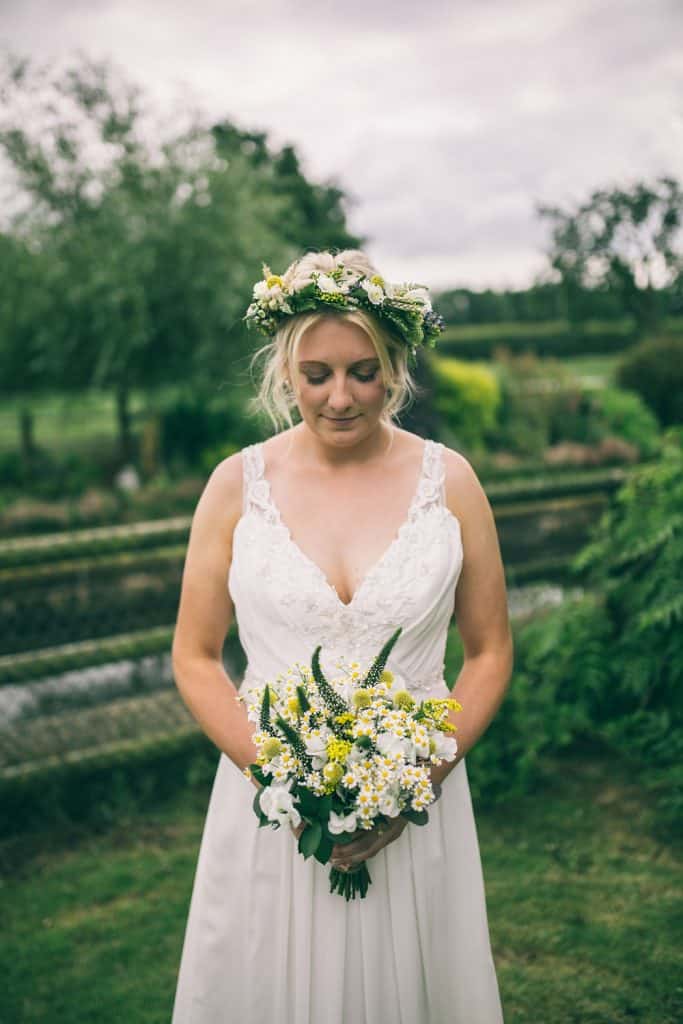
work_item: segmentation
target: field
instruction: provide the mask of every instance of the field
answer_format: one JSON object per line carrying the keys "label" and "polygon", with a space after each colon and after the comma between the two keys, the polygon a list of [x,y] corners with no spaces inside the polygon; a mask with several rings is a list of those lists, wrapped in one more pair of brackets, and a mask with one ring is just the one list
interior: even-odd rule
{"label": "field", "polygon": [[[681,863],[677,851],[654,839],[645,794],[624,767],[595,754],[553,764],[552,782],[541,792],[497,809],[476,811],[487,893],[490,931],[507,1024],[675,1024],[683,1014],[680,943],[683,902],[679,884]],[[0,849],[5,874],[2,925],[3,1024],[78,1024],[90,1020],[103,1024],[168,1024],[187,911],[208,795],[206,786],[189,790],[165,805],[122,821],[104,834],[45,835],[38,849],[17,844]]]}

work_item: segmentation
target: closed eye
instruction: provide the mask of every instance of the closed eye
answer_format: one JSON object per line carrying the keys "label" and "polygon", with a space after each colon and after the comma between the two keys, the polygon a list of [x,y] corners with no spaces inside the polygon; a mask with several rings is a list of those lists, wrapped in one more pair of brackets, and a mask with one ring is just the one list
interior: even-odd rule
{"label": "closed eye", "polygon": [[[370,375],[364,374],[357,371],[354,372],[354,376],[361,382],[370,382],[377,377],[377,368]],[[326,374],[318,377],[307,376],[308,383],[315,385],[321,384],[326,380],[329,375]]]}

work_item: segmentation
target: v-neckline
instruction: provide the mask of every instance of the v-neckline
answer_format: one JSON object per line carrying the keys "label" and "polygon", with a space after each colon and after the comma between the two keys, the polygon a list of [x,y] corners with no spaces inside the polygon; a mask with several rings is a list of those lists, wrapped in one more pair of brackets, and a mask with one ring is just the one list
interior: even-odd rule
{"label": "v-neckline", "polygon": [[284,521],[278,507],[273,498],[270,483],[265,474],[264,441],[258,444],[260,467],[260,477],[266,485],[268,503],[277,522],[284,532],[286,542],[302,561],[314,570],[324,587],[343,611],[352,609],[361,593],[372,577],[381,567],[398,544],[410,522],[419,497],[426,467],[429,440],[423,438],[423,450],[417,482],[407,513],[394,536],[377,561],[373,563],[363,576],[359,584],[348,602],[343,601],[336,587],[329,579],[317,562],[304,552],[297,542],[293,539],[290,529]]}

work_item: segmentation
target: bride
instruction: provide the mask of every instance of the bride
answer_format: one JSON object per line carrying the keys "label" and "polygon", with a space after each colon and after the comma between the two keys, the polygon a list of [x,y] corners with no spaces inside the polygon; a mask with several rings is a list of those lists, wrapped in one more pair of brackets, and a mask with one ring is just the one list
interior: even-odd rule
{"label": "bride", "polygon": [[[269,338],[260,389],[253,403],[269,413],[277,432],[222,461],[211,474],[193,516],[173,645],[174,674],[181,697],[220,753],[198,857],[175,995],[173,1024],[447,1024],[498,1024],[503,1018],[489,936],[484,883],[464,757],[496,715],[510,680],[513,657],[503,567],[491,508],[471,465],[460,453],[397,427],[394,418],[414,392],[410,369],[419,345],[432,345],[443,326],[422,286],[386,283],[361,251],[306,254],[280,277],[265,269],[245,318]],[[260,828],[252,806],[256,780],[246,768],[257,760],[248,700],[249,687],[273,678],[295,662],[308,662],[319,644],[323,670],[331,671],[340,657],[366,665],[399,624],[403,629],[387,664],[416,699],[454,695],[463,708],[457,716],[457,757],[430,767],[435,797],[426,826],[417,827],[399,814],[333,848],[331,864],[346,871],[368,860],[373,882],[365,898],[346,901],[328,890],[329,869],[297,852],[297,828]],[[239,693],[222,664],[222,645],[234,615],[248,661]],[[461,635],[465,660],[456,680],[444,680],[444,652],[451,619]]]}

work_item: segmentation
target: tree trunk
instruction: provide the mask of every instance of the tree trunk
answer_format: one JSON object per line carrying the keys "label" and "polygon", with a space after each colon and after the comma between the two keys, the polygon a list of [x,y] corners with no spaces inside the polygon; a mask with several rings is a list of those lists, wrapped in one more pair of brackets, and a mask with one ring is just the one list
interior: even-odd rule
{"label": "tree trunk", "polygon": [[37,451],[34,432],[34,417],[32,411],[27,406],[22,406],[19,411],[20,443],[20,451],[22,461],[27,469],[30,469]]}
{"label": "tree trunk", "polygon": [[129,391],[125,385],[119,384],[116,389],[116,406],[120,455],[123,465],[131,464],[134,459],[134,441],[132,431],[129,403]]}

